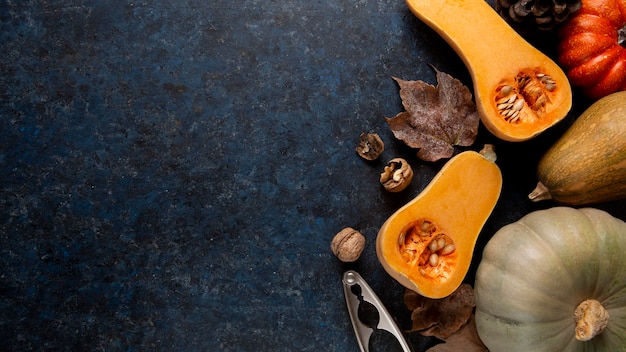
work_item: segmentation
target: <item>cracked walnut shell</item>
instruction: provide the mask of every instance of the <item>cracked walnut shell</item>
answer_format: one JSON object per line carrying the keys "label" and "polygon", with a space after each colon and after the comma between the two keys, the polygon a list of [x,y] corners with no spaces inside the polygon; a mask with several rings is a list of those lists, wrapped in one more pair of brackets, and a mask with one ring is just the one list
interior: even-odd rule
{"label": "cracked walnut shell", "polygon": [[384,151],[384,144],[382,140],[378,134],[372,133],[360,133],[360,141],[356,148],[357,153],[363,158],[370,161],[377,159]]}

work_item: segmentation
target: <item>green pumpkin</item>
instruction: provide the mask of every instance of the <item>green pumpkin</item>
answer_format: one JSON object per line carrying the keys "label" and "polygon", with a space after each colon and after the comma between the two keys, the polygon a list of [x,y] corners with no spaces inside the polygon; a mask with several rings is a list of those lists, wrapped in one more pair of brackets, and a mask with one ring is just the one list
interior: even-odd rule
{"label": "green pumpkin", "polygon": [[[577,209],[566,207],[556,207],[532,212],[516,222],[503,227],[488,242],[477,270],[475,286],[476,306],[476,324],[479,335],[491,352],[542,351],[626,351],[626,223],[601,210],[591,208]],[[606,315],[594,323],[606,326],[597,335],[577,336],[583,334],[586,326],[575,318],[575,312],[585,300],[591,300],[603,308]]]}

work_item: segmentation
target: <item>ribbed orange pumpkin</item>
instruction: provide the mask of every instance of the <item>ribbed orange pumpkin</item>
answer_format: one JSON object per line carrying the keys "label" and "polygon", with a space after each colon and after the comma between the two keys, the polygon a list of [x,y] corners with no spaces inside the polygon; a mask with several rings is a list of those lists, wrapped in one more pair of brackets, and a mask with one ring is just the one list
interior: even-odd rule
{"label": "ribbed orange pumpkin", "polygon": [[581,87],[586,95],[594,99],[598,99],[611,93],[622,90],[626,90],[626,40],[626,0],[582,0],[582,5],[559,31],[560,40],[558,61],[565,69],[572,85]]}

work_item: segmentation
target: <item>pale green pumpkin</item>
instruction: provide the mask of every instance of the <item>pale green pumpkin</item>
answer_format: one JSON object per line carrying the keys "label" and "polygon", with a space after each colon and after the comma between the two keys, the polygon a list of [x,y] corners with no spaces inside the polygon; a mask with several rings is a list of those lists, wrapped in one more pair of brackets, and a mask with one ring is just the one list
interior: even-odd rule
{"label": "pale green pumpkin", "polygon": [[[476,304],[476,323],[479,335],[491,352],[542,351],[626,351],[626,223],[603,211],[591,208],[577,209],[566,207],[556,207],[530,213],[518,221],[502,228],[491,238],[484,250],[482,259],[477,270],[475,286]],[[608,322],[604,330],[588,341],[581,341],[576,338],[576,321],[574,313],[579,304],[590,298],[600,303],[608,313]]]}

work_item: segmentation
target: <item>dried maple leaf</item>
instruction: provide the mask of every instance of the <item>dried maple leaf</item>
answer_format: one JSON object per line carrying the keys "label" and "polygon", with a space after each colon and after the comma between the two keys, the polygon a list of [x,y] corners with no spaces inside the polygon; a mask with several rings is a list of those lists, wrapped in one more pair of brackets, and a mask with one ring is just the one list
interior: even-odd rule
{"label": "dried maple leaf", "polygon": [[475,304],[473,288],[467,284],[462,284],[454,293],[447,297],[440,299],[432,299],[424,297],[411,290],[406,290],[404,296],[404,302],[408,309],[412,311],[411,318],[413,322],[411,332],[416,331],[425,336],[434,336],[440,339],[444,340],[461,328],[470,318]]}
{"label": "dried maple leaf", "polygon": [[469,352],[488,352],[488,348],[483,343],[479,336],[476,328],[474,315],[473,314],[469,321],[459,330],[453,334],[443,343],[438,344],[428,349],[427,352],[456,352],[460,351]]}
{"label": "dried maple leaf", "polygon": [[474,143],[478,130],[479,118],[470,90],[458,80],[447,74],[435,69],[438,83],[436,87],[422,81],[406,81],[393,77],[400,86],[400,95],[405,111],[398,114],[392,118],[385,118],[396,138],[413,148],[420,148],[416,155],[421,159],[427,161],[434,161],[452,156],[454,152],[454,145],[469,146]]}

